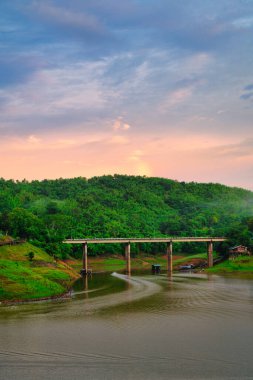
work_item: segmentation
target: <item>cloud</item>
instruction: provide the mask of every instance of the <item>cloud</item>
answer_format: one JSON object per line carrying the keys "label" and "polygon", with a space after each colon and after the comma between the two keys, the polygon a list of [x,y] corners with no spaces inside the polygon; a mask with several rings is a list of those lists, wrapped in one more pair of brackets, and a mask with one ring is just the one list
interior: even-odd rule
{"label": "cloud", "polygon": [[248,29],[253,27],[253,17],[243,17],[245,18],[240,18],[233,21],[233,24],[236,28],[241,29]]}
{"label": "cloud", "polygon": [[248,92],[250,93],[243,94],[239,97],[241,98],[239,99],[246,100],[252,97],[253,96],[253,92]]}
{"label": "cloud", "polygon": [[248,91],[253,90],[253,84],[250,84],[244,87],[245,92],[246,91]]}
{"label": "cloud", "polygon": [[39,69],[42,65],[36,57],[32,54],[13,54],[9,52],[8,53],[0,57],[0,85],[3,89],[3,87],[12,85],[13,86],[20,83],[24,83],[31,78],[34,72]]}
{"label": "cloud", "polygon": [[54,29],[58,29],[65,35],[72,35],[82,37],[88,36],[92,37],[97,36],[101,37],[108,33],[104,25],[96,16],[82,10],[78,12],[73,10],[69,7],[59,6],[54,5],[46,1],[42,2],[36,1],[32,3],[31,8],[37,16],[38,20],[46,22]]}
{"label": "cloud", "polygon": [[113,124],[113,130],[116,131],[120,129],[121,127],[121,123],[122,123],[120,118],[118,118]]}
{"label": "cloud", "polygon": [[163,101],[161,102],[160,109],[161,112],[165,112],[182,104],[187,101],[187,99],[191,97],[193,92],[192,88],[188,87],[184,87],[186,88],[181,88],[174,91],[173,91],[167,95]]}
{"label": "cloud", "polygon": [[95,114],[100,110],[106,109],[107,99],[104,94],[102,77],[107,62],[92,62],[84,64],[77,63],[77,64],[62,66],[61,68],[45,69],[38,71],[26,84],[22,84],[7,91],[0,90],[0,95],[4,100],[2,106],[1,115],[2,123],[6,120],[9,125],[8,129],[10,133],[12,128],[17,128],[16,133],[26,134],[29,133],[33,134],[34,131],[43,129],[45,131],[52,128],[62,127],[76,124],[76,128],[79,128],[81,124],[87,123],[91,114],[95,122]]}
{"label": "cloud", "polygon": [[[38,169],[33,176],[46,176],[48,164],[47,159],[55,160],[54,173],[59,174],[57,170],[62,160],[75,162],[77,166],[69,164],[69,175],[91,175],[119,169],[122,173],[137,173],[141,166],[151,168],[151,174],[190,178],[207,178],[208,174],[201,162],[202,157],[208,169],[212,167],[215,179],[215,165],[219,166],[221,180],[223,162],[233,171],[233,166],[237,161],[250,158],[251,145],[240,145],[237,141],[252,138],[253,100],[251,38],[253,3],[247,1],[215,0],[176,1],[172,0],[151,0],[147,1],[131,0],[124,2],[113,0],[42,0],[12,1],[0,2],[1,43],[0,76],[0,119],[1,151],[5,151],[14,173],[19,175],[11,158],[12,152],[21,169],[30,176],[28,168],[32,156]],[[23,159],[27,159],[27,167],[21,165]],[[239,155],[245,151],[249,156]],[[49,170],[53,177],[53,167]],[[227,170],[222,173],[227,178]]]}
{"label": "cloud", "polygon": [[245,86],[243,90],[244,92],[240,97],[240,99],[245,100],[247,100],[253,97],[253,84],[248,84],[250,85]]}
{"label": "cloud", "polygon": [[248,138],[250,139],[243,140],[238,142],[234,144],[229,144],[218,146],[215,148],[215,154],[217,154],[224,157],[235,157],[239,158],[248,156],[249,157],[253,157],[253,138]]}
{"label": "cloud", "polygon": [[218,116],[219,115],[223,114],[227,112],[227,110],[221,109],[217,111]]}
{"label": "cloud", "polygon": [[170,106],[174,106],[178,104],[183,102],[192,95],[192,89],[190,88],[182,88],[173,92],[169,95],[168,104]]}
{"label": "cloud", "polygon": [[36,144],[41,141],[41,139],[33,135],[30,135],[27,140],[29,143]]}
{"label": "cloud", "polygon": [[112,128],[115,131],[120,131],[118,130],[125,131],[126,131],[130,129],[132,127],[129,124],[123,121],[123,117],[118,117],[114,122]]}

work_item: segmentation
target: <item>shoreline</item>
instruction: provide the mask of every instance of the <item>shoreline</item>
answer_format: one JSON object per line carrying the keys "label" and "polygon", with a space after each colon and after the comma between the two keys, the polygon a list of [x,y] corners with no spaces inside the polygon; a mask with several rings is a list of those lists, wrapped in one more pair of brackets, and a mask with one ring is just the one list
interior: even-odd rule
{"label": "shoreline", "polygon": [[[64,301],[72,299],[72,289],[68,289],[67,291],[61,294],[52,296],[38,298],[28,299],[24,299],[6,300],[0,301],[0,307],[19,306],[29,304],[37,304],[45,302]],[[176,274],[185,273],[192,273],[196,274],[215,275],[224,277],[228,277],[236,279],[240,278],[241,279],[253,279],[253,271],[235,271],[231,272],[225,271],[209,271],[205,269],[198,270],[188,270],[182,271],[176,270],[172,272]],[[112,271],[99,271],[92,273],[97,275],[105,273],[109,273]],[[136,268],[138,269],[133,269],[133,272],[143,271],[148,273],[148,269],[142,269]],[[167,273],[167,271],[162,270],[161,274]]]}
{"label": "shoreline", "polygon": [[0,301],[0,307],[3,306],[11,306],[36,303],[51,301],[57,301],[62,299],[66,299],[66,300],[71,298],[71,289],[68,289],[68,290],[58,295],[49,296],[45,297],[40,297],[29,299],[20,299],[8,300],[4,300]]}
{"label": "shoreline", "polygon": [[[239,257],[235,263],[228,260],[211,268],[195,268],[191,271],[197,274],[216,275],[227,277],[253,279],[253,267],[247,264],[244,257]],[[14,299],[6,299],[0,300],[0,307],[28,304],[34,303],[59,301],[64,300],[71,299],[72,286],[77,279],[80,278],[79,272],[82,266],[82,260],[69,259],[62,262],[76,273],[77,277],[68,284],[65,291],[55,295],[23,299],[18,297]],[[119,255],[115,255],[112,257],[90,257],[89,260],[90,267],[92,268],[92,275],[98,275],[102,273],[108,273],[117,271],[124,272],[125,268],[125,261],[123,257]],[[151,265],[156,263],[161,265],[161,273],[166,272],[166,264],[167,260],[165,255],[159,255],[155,256],[143,256],[132,258],[132,271],[135,272],[141,271],[146,272],[151,271]],[[185,273],[188,271],[180,271],[178,266],[191,262],[198,264],[204,262],[204,258],[197,258],[196,255],[189,255],[179,254],[174,256],[174,268],[173,273]],[[246,259],[253,262],[253,257]]]}

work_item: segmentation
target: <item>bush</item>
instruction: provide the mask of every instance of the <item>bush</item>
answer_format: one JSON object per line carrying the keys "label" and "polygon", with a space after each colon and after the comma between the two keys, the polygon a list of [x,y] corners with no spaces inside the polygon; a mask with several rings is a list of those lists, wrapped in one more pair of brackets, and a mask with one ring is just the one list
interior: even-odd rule
{"label": "bush", "polygon": [[32,261],[33,260],[35,256],[34,251],[33,253],[32,251],[28,253],[29,262],[30,261]]}

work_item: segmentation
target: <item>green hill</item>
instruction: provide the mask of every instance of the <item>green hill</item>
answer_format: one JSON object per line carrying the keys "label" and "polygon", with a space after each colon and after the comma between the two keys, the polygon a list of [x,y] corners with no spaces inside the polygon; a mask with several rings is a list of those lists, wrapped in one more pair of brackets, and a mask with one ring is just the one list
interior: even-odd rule
{"label": "green hill", "polygon": [[[29,243],[23,244],[0,246],[0,301],[21,300],[26,300],[50,297],[60,295],[67,291],[72,281],[78,277],[77,273],[61,261],[57,260],[50,256],[41,249],[36,247]],[[29,259],[29,254],[34,257]]]}
{"label": "green hill", "polygon": [[[26,238],[35,245],[42,248],[48,253],[56,255],[60,258],[65,258],[70,254],[75,257],[81,257],[81,247],[73,247],[61,244],[62,240],[69,237],[119,237],[176,236],[226,236],[231,235],[231,241],[237,243],[251,244],[251,236],[253,232],[253,193],[247,190],[210,183],[205,184],[180,182],[162,178],[151,178],[136,176],[113,175],[109,176],[96,177],[89,179],[81,178],[49,180],[26,182],[0,179],[0,230],[3,234],[8,233],[15,237]],[[95,246],[89,248],[89,254],[112,253],[123,253],[123,247],[115,245]],[[132,253],[136,255],[140,251],[148,253],[162,252],[165,248],[161,245],[142,244],[141,246],[132,246]],[[175,250],[192,253],[203,252],[203,247],[199,244],[175,244]]]}

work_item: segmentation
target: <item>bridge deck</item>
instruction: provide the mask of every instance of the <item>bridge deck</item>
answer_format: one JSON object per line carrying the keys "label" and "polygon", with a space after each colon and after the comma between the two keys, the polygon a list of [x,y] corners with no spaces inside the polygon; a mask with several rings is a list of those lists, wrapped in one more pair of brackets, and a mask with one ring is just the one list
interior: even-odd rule
{"label": "bridge deck", "polygon": [[149,238],[97,238],[93,239],[89,238],[79,239],[67,239],[63,241],[63,243],[70,244],[97,244],[118,243],[158,243],[181,242],[222,242],[228,240],[224,237],[174,237],[158,238],[154,238]]}

